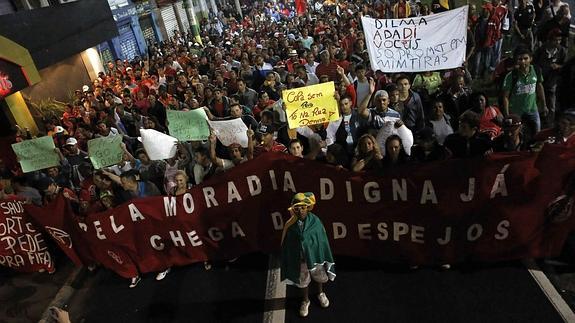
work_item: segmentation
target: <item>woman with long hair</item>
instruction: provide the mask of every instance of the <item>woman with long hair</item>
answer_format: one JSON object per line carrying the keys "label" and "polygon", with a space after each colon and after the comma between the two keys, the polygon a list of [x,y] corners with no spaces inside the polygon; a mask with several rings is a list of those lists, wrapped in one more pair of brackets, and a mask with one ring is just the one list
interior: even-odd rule
{"label": "woman with long hair", "polygon": [[359,138],[357,147],[356,148],[356,153],[351,163],[353,171],[372,170],[380,169],[382,165],[381,163],[383,156],[377,143],[375,138],[369,134],[365,134]]}
{"label": "woman with long hair", "polygon": [[386,151],[385,156],[382,161],[382,166],[385,168],[390,168],[396,166],[402,165],[409,161],[409,157],[405,151],[401,139],[398,135],[391,135],[386,139],[385,146]]}

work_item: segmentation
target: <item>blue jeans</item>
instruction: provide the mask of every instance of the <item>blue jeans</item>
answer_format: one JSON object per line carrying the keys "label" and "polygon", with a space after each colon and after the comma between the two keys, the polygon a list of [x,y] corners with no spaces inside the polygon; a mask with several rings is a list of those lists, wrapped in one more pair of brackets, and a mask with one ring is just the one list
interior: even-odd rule
{"label": "blue jeans", "polygon": [[474,73],[473,77],[476,78],[483,78],[484,75],[490,63],[492,49],[490,48],[485,48],[478,50],[475,54],[474,68],[473,73]]}
{"label": "blue jeans", "polygon": [[533,137],[537,133],[541,130],[541,123],[540,119],[539,112],[535,111],[537,112],[523,113],[521,117],[524,125],[523,129],[523,133],[525,137],[526,142],[530,142]]}

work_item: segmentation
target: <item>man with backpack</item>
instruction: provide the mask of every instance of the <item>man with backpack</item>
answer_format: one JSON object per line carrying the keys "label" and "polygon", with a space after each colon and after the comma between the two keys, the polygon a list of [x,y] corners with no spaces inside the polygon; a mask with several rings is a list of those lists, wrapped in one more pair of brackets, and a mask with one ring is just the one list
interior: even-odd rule
{"label": "man with backpack", "polygon": [[527,47],[518,47],[514,53],[516,68],[507,74],[504,80],[503,87],[503,112],[506,116],[511,113],[521,116],[525,129],[526,139],[530,140],[534,134],[540,131],[541,127],[540,112],[542,117],[546,118],[548,111],[546,103],[541,72],[537,67],[531,64],[532,60],[532,53]]}

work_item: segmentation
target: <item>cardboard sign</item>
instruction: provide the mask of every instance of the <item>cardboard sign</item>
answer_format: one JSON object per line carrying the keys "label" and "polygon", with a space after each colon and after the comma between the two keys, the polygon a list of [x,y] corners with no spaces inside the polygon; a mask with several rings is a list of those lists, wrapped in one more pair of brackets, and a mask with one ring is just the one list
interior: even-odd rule
{"label": "cardboard sign", "polygon": [[285,102],[289,128],[291,129],[338,120],[339,118],[339,111],[338,104],[334,97],[335,91],[334,82],[330,82],[289,90],[283,90],[282,95],[283,101]]}
{"label": "cardboard sign", "polygon": [[234,143],[240,144],[242,147],[247,148],[248,144],[247,132],[247,128],[240,117],[235,119],[220,121],[208,121],[210,126],[213,130],[216,136],[224,146],[228,146]]}
{"label": "cardboard sign", "polygon": [[160,132],[153,129],[140,129],[140,132],[143,146],[149,156],[150,160],[160,160],[172,158],[176,155],[177,149],[176,144],[178,140],[175,138]]}
{"label": "cardboard sign", "polygon": [[12,148],[18,158],[23,171],[25,173],[48,168],[50,167],[59,166],[60,160],[55,148],[54,142],[52,136],[45,136],[39,138],[28,140],[18,143],[12,144]]}
{"label": "cardboard sign", "polygon": [[176,138],[180,141],[188,141],[207,140],[210,134],[209,127],[207,123],[207,115],[203,109],[196,109],[189,111],[181,111],[167,110],[168,127],[170,135]]}
{"label": "cardboard sign", "polygon": [[461,67],[465,60],[467,37],[467,27],[468,5],[459,8],[436,14],[426,16],[401,19],[377,19],[362,17],[362,23],[365,34],[365,38],[372,69],[390,73],[431,71]]}
{"label": "cardboard sign", "polygon": [[122,161],[123,155],[123,150],[121,146],[122,140],[122,136],[115,136],[111,137],[104,137],[93,139],[88,141],[88,151],[89,157],[95,169],[98,169],[109,166],[114,165]]}

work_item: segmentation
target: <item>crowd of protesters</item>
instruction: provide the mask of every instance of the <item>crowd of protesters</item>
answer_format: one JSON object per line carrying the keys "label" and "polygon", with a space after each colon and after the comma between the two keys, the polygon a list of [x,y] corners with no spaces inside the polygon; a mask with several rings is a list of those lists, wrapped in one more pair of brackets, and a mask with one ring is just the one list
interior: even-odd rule
{"label": "crowd of protesters", "polygon": [[[536,150],[543,141],[575,146],[575,101],[569,95],[575,91],[575,59],[568,59],[570,13],[568,5],[558,0],[531,2],[520,0],[516,9],[498,0],[484,3],[479,12],[474,4],[470,6],[468,23],[467,62],[458,69],[406,74],[389,74],[372,70],[360,20],[361,16],[380,18],[400,18],[438,13],[450,9],[446,0],[434,1],[430,6],[417,2],[356,0],[352,1],[313,3],[304,15],[297,15],[291,1],[255,2],[244,9],[242,18],[231,8],[226,8],[202,23],[200,43],[190,34],[176,33],[167,41],[150,46],[147,56],[129,61],[107,62],[105,70],[93,82],[78,89],[63,115],[45,117],[45,135],[53,136],[60,159],[60,166],[24,174],[18,169],[9,169],[0,160],[0,177],[11,184],[5,189],[37,205],[48,203],[60,194],[69,199],[80,215],[107,210],[133,198],[157,195],[179,195],[207,179],[267,152],[281,152],[330,164],[353,171],[372,171],[387,172],[398,166],[454,158],[478,157],[493,152]],[[236,143],[225,148],[213,134],[207,141],[179,142],[175,158],[151,161],[138,138],[142,128],[168,133],[166,110],[204,109],[210,120],[241,119],[248,128],[249,145],[246,150]],[[330,81],[334,81],[340,112],[339,121],[289,130],[281,91]],[[87,142],[92,138],[122,136],[123,161],[113,166],[95,171],[87,155]],[[383,142],[377,139],[379,130],[389,126],[389,118],[397,118],[392,127],[407,129],[415,139],[414,147],[405,147],[401,135],[393,134]],[[16,129],[15,142],[32,137],[25,130]],[[503,51],[506,40],[516,49],[511,55]]]}

